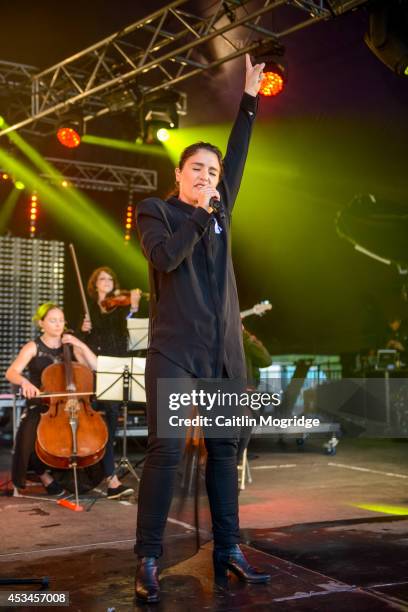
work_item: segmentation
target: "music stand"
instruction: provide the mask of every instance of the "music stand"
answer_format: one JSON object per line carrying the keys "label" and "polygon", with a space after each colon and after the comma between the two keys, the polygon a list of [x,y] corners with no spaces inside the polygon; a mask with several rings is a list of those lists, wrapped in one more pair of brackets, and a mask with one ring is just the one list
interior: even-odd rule
{"label": "music stand", "polygon": [[96,399],[104,401],[118,401],[122,403],[124,424],[123,425],[123,432],[122,455],[118,467],[125,467],[139,482],[140,479],[127,456],[127,430],[128,402],[131,401],[146,403],[146,399],[144,382],[145,358],[98,356],[97,360],[96,383]]}
{"label": "music stand", "polygon": [[148,345],[149,322],[149,318],[131,318],[127,319],[128,339],[128,351],[136,351],[140,350],[147,349]]}
{"label": "music stand", "polygon": [[397,350],[393,349],[381,349],[377,351],[377,357],[376,370],[393,370],[397,369],[398,365],[398,360],[399,356]]}

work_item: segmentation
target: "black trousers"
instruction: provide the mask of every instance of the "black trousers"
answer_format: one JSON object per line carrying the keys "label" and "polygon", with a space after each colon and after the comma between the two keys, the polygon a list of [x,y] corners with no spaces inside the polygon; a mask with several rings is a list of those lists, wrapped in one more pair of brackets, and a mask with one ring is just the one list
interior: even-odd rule
{"label": "black trousers", "polygon": [[35,451],[35,443],[37,435],[37,428],[40,420],[41,414],[47,410],[47,406],[35,405],[31,404],[24,409],[16,436],[11,471],[13,484],[17,487],[24,488],[26,484],[26,474],[29,469],[34,470],[37,475],[42,475],[49,467],[40,460]]}
{"label": "black trousers", "polygon": [[121,406],[120,402],[115,402],[95,402],[93,406],[95,409],[102,412],[108,429],[108,439],[102,461],[105,477],[110,478],[115,472],[114,449],[115,436],[117,428],[120,406]]}
{"label": "black trousers", "polygon": [[[154,556],[159,557],[162,553],[162,539],[173,494],[177,469],[184,447],[184,439],[157,438],[157,380],[161,378],[191,378],[193,376],[158,352],[148,353],[146,365],[146,387],[148,430],[148,441],[147,452],[140,484],[139,493],[135,552],[139,556]],[[206,438],[205,442],[208,455],[206,469],[206,484],[211,513],[214,542],[216,547],[229,547],[239,542],[237,452],[238,440],[234,438],[218,439]]]}

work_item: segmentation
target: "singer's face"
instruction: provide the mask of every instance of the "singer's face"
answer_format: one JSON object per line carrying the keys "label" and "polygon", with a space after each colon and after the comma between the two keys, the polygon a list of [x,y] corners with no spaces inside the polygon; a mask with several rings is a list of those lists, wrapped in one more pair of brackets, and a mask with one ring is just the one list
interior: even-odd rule
{"label": "singer's face", "polygon": [[215,188],[219,182],[220,176],[220,165],[216,154],[205,149],[199,149],[195,154],[191,156],[186,160],[182,169],[176,168],[176,180],[179,184],[180,191],[179,196],[182,201],[192,204],[196,203],[199,191],[203,187],[210,186]]}

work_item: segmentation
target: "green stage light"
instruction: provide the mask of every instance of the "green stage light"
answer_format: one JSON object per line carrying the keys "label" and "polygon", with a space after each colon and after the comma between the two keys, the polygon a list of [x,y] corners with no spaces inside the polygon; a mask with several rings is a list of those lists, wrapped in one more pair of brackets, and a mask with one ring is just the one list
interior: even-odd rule
{"label": "green stage light", "polygon": [[7,229],[10,220],[13,214],[16,205],[21,194],[18,190],[14,188],[11,192],[4,203],[3,201],[0,210],[0,234],[4,233]]}
{"label": "green stage light", "polygon": [[222,124],[220,125],[208,124],[204,126],[197,126],[182,128],[171,131],[171,138],[163,143],[163,147],[166,151],[168,156],[176,167],[181,154],[184,149],[193,143],[204,140],[218,146],[224,152],[226,148],[229,132],[231,126]]}
{"label": "green stage light", "polygon": [[15,182],[15,188],[19,190],[23,190],[25,189],[25,185],[22,181],[18,180],[16,181]]}
{"label": "green stage light", "polygon": [[60,186],[64,178],[52,164],[48,163],[41,155],[16,132],[10,132],[9,138],[41,172],[53,178],[59,187],[55,188],[39,177],[37,172],[33,170],[0,148],[0,167],[9,173],[24,179],[24,184],[27,188],[37,192],[43,203],[44,210],[67,226],[71,226],[78,239],[88,244],[90,239],[100,244],[101,248],[109,247],[113,254],[121,258],[124,264],[133,270],[136,268],[141,279],[147,277],[145,260],[137,248],[133,247],[123,253],[123,240],[121,228],[103,213],[94,202],[81,192],[72,187],[68,189],[64,189]]}
{"label": "green stage light", "polygon": [[109,148],[120,150],[123,150],[140,154],[150,154],[154,155],[167,156],[166,152],[160,145],[150,145],[150,146],[143,144],[143,140],[139,138],[134,142],[87,134],[82,137],[82,142],[88,144]]}
{"label": "green stage light", "polygon": [[384,514],[388,514],[398,516],[408,516],[408,506],[396,506],[385,504],[352,504],[361,509],[367,510]]}

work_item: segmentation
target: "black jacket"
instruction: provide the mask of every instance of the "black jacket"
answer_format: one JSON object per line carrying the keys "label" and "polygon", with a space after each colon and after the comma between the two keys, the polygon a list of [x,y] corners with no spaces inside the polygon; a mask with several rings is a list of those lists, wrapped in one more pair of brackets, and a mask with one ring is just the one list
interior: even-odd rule
{"label": "black jacket", "polygon": [[230,245],[231,214],[239,189],[246,159],[254,119],[257,107],[257,98],[244,93],[238,114],[230,135],[224,162],[224,173],[218,187],[226,216],[217,215],[217,222],[223,231],[218,234],[214,215],[201,208],[196,208],[173,197],[166,201],[156,198],[149,198],[139,203],[136,209],[136,221],[143,251],[149,263],[150,281],[150,314],[151,318],[150,349],[156,350],[194,375],[201,378],[222,377],[224,366],[229,378],[245,378],[245,361],[243,352],[240,313]]}

